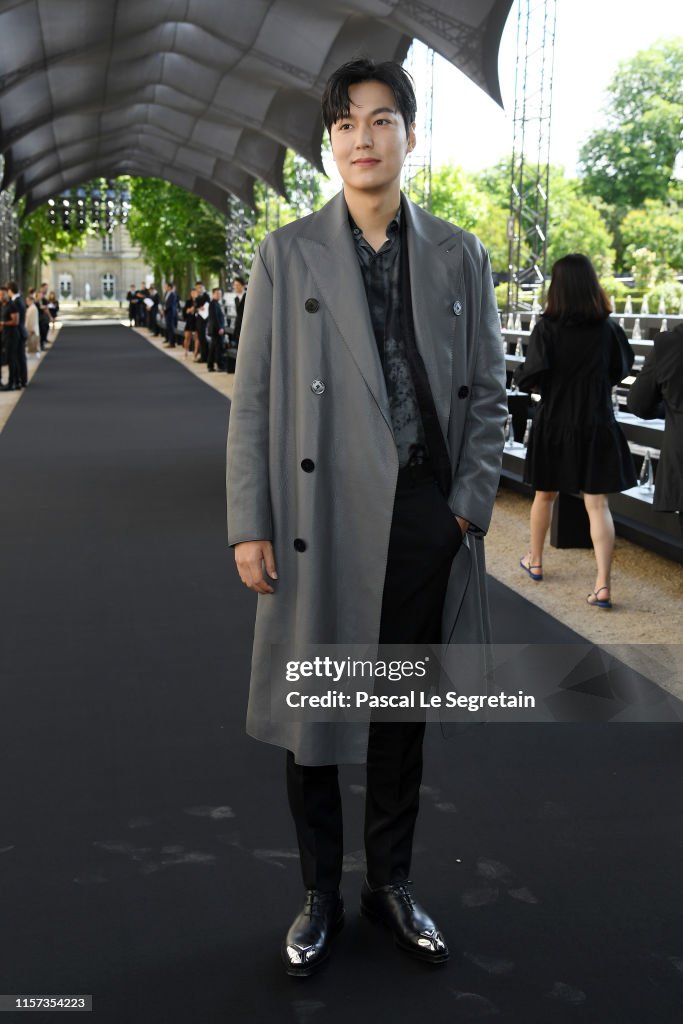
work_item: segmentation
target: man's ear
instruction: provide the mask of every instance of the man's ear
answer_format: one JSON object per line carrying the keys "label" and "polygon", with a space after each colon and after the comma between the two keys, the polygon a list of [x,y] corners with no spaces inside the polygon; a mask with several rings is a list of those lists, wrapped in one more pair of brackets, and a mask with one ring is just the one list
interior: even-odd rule
{"label": "man's ear", "polygon": [[416,145],[415,121],[409,126],[407,145],[407,151],[408,153],[412,152]]}

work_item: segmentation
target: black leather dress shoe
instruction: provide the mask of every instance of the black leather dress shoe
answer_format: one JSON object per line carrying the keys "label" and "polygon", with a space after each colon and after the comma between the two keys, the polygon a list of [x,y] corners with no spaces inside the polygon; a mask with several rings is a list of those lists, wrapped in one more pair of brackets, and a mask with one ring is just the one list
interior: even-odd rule
{"label": "black leather dress shoe", "polygon": [[414,899],[410,890],[408,881],[387,885],[372,889],[366,879],[363,884],[361,895],[361,913],[369,919],[390,929],[393,933],[395,943],[404,951],[421,960],[434,964],[443,964],[449,959],[449,951],[444,939],[434,922],[420,905]]}
{"label": "black leather dress shoe", "polygon": [[332,938],[344,925],[344,904],[338,892],[323,892],[316,890],[307,890],[305,905],[290,927],[282,946],[282,958],[290,976],[310,976],[329,958]]}

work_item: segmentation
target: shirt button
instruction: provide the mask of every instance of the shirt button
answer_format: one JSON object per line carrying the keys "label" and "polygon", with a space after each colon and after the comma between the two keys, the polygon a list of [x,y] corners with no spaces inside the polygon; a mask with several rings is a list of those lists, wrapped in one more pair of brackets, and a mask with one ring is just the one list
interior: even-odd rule
{"label": "shirt button", "polygon": [[305,310],[309,313],[316,313],[319,309],[319,303],[317,299],[313,298],[308,298],[305,302]]}
{"label": "shirt button", "polygon": [[453,311],[456,316],[461,315],[463,308],[462,303],[458,298],[453,304]]}
{"label": "shirt button", "polygon": [[457,393],[459,398],[463,399],[467,397],[469,393],[469,389],[466,385],[462,385],[459,389]]}
{"label": "shirt button", "polygon": [[297,552],[301,553],[305,551],[307,546],[305,541],[300,538],[296,538],[293,543],[294,548]]}
{"label": "shirt button", "polygon": [[314,379],[311,383],[310,388],[313,393],[317,395],[322,395],[326,389],[326,385],[322,380],[318,379]]}
{"label": "shirt button", "polygon": [[309,473],[313,472],[315,466],[314,462],[310,459],[307,458],[302,460],[301,464],[301,468],[304,472]]}

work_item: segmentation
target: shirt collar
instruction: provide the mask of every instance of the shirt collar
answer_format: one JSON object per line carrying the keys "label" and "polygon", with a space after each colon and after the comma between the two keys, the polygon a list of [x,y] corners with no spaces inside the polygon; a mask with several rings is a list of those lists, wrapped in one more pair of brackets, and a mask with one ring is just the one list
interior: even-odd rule
{"label": "shirt collar", "polygon": [[[388,239],[393,239],[398,233],[401,225],[402,209],[402,203],[396,214],[388,224],[386,230],[386,235]],[[363,237],[362,231],[356,224],[347,206],[347,212],[350,227],[355,241],[359,242]]]}

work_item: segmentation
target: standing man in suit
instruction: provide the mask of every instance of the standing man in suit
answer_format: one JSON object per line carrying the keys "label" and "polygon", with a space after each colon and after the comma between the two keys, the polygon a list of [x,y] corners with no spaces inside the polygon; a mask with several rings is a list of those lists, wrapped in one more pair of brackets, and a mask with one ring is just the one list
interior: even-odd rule
{"label": "standing man in suit", "polygon": [[7,384],[2,386],[2,390],[20,390],[22,386],[21,379],[21,366],[19,350],[24,343],[20,335],[20,317],[19,308],[12,293],[12,286],[16,287],[16,282],[10,282],[7,288],[0,293],[0,327],[2,331],[2,339],[8,365],[9,375]]}
{"label": "standing man in suit", "polygon": [[661,417],[663,412],[665,420],[665,430],[655,484],[654,507],[657,511],[678,513],[679,525],[683,528],[683,324],[679,324],[674,330],[660,333],[655,337],[653,349],[647,356],[639,373],[628,394],[627,402],[629,411],[645,419]]}
{"label": "standing man in suit", "polygon": [[344,190],[321,210],[266,237],[255,258],[242,330],[228,438],[228,535],[241,581],[258,595],[247,726],[251,736],[286,748],[287,792],[297,834],[306,899],[283,941],[282,956],[289,975],[309,976],[329,956],[332,938],[342,923],[342,809],[337,766],[341,763],[367,763],[365,842],[367,873],[361,891],[361,913],[388,927],[402,951],[437,965],[448,959],[447,941],[414,896],[409,881],[413,836],[418,811],[424,722],[337,723],[274,718],[271,711],[270,666],[273,644],[415,644],[484,643],[488,638],[483,542],[498,485],[506,415],[505,366],[488,254],[478,238],[421,210],[400,193],[400,176],[407,153],[414,148],[416,103],[411,80],[399,64],[358,59],[336,70],[323,96],[323,118]]}
{"label": "standing man in suit", "polygon": [[235,276],[233,283],[233,289],[236,296],[234,302],[236,314],[232,335],[234,344],[237,347],[239,343],[243,318],[247,287],[245,279],[241,276]]}
{"label": "standing man in suit", "polygon": [[225,318],[221,301],[222,293],[220,287],[212,290],[212,297],[209,305],[208,330],[209,340],[207,367],[208,372],[213,372],[215,367],[219,370],[223,369],[223,347],[225,331]]}
{"label": "standing man in suit", "polygon": [[200,359],[197,361],[201,363],[206,363],[208,359],[208,350],[207,329],[208,313],[210,301],[210,297],[202,281],[198,280],[195,285],[197,292],[197,297],[195,302],[196,316],[196,328],[199,338]]}
{"label": "standing man in suit", "polygon": [[164,300],[164,313],[166,336],[166,341],[164,347],[171,348],[175,348],[176,344],[175,339],[175,331],[178,319],[177,298],[174,282],[167,282]]}
{"label": "standing man in suit", "polygon": [[18,383],[20,387],[26,387],[28,382],[28,375],[26,355],[26,341],[28,336],[25,324],[26,316],[26,306],[25,301],[20,292],[19,286],[16,281],[10,281],[7,286],[10,299],[16,308],[18,315],[18,336],[17,363],[19,379]]}

